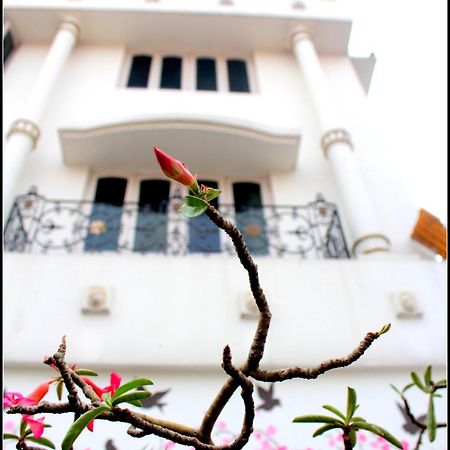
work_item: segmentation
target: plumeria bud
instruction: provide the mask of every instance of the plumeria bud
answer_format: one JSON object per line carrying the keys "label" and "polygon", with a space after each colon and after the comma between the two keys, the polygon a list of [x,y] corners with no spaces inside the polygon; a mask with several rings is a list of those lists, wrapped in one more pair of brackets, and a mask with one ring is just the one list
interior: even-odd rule
{"label": "plumeria bud", "polygon": [[163,172],[167,177],[172,179],[190,188],[198,190],[197,180],[189,171],[185,164],[171,157],[156,147],[153,147],[155,155],[160,166]]}

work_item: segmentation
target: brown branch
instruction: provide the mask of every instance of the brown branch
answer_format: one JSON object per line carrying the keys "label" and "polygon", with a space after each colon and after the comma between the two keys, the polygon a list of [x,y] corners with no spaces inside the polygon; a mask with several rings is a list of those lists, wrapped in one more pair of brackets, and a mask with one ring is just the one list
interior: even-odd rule
{"label": "brown branch", "polygon": [[76,372],[69,368],[68,367],[68,372],[73,382],[81,388],[84,394],[91,402],[94,406],[99,406],[101,402],[101,400],[90,385],[87,384]]}
{"label": "brown branch", "polygon": [[253,431],[253,423],[255,415],[255,407],[252,395],[254,390],[252,382],[239,370],[232,365],[232,360],[230,346],[225,346],[223,353],[223,362],[222,366],[225,371],[234,381],[240,385],[241,389],[241,395],[244,402],[245,409],[244,418],[240,434],[231,445],[234,448],[242,448],[248,441],[250,436]]}
{"label": "brown branch", "polygon": [[69,403],[74,404],[78,409],[82,403],[78,395],[78,392],[70,374],[70,370],[64,360],[66,351],[66,339],[63,335],[62,342],[59,347],[57,352],[51,357],[46,359],[45,364],[55,364],[60,373],[64,383],[69,393],[68,398]]}
{"label": "brown branch", "polygon": [[346,367],[358,360],[370,346],[380,335],[379,333],[375,333],[369,332],[356,348],[351,353],[345,357],[332,359],[322,362],[318,367],[312,368],[307,368],[295,367],[271,371],[258,369],[250,372],[249,375],[259,381],[270,382],[275,382],[282,381],[294,378],[313,379],[326,372],[333,369]]}
{"label": "brown branch", "polygon": [[6,412],[8,414],[22,414],[33,415],[41,413],[61,414],[71,412],[75,412],[79,411],[84,412],[88,411],[89,407],[87,405],[83,405],[79,407],[69,403],[51,403],[44,401],[36,405],[30,406],[18,405],[14,405],[9,408]]}

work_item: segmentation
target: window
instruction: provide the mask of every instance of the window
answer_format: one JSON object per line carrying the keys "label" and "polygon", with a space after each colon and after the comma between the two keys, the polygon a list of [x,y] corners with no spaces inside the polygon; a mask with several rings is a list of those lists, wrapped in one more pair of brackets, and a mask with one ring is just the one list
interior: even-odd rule
{"label": "window", "polygon": [[138,212],[137,221],[135,230],[134,251],[143,252],[165,252],[167,239],[167,211],[169,199],[170,182],[165,180],[152,180],[144,180],[140,182]]}
{"label": "window", "polygon": [[228,58],[224,56],[205,56],[187,55],[179,56],[155,54],[150,55],[143,53],[131,55],[129,61],[129,68],[124,69],[123,75],[123,84],[127,87],[133,87],[152,89],[169,89],[205,92],[226,92],[247,93],[254,92],[255,81],[250,60],[243,58]]}
{"label": "window", "polygon": [[162,66],[160,86],[161,88],[174,89],[181,89],[181,79],[182,65],[182,61],[180,57],[164,57],[162,61]]}
{"label": "window", "polygon": [[[189,224],[189,242],[188,247],[190,253],[213,253],[220,252],[220,237],[218,228],[204,213],[202,215],[189,219],[188,226]],[[218,189],[218,184],[216,181],[206,180],[198,180],[199,185],[203,184],[214,189]],[[210,202],[213,207],[218,208],[218,198],[215,198]]]}
{"label": "window", "polygon": [[256,255],[266,255],[268,252],[268,245],[262,199],[260,186],[258,183],[244,182],[235,182],[233,185],[233,192],[235,208],[236,222],[237,227],[241,230],[250,252]]}
{"label": "window", "polygon": [[152,58],[149,56],[141,55],[137,55],[133,57],[130,71],[127,84],[127,87],[140,87],[145,88],[148,84]]}
{"label": "window", "polygon": [[3,63],[5,64],[8,59],[10,56],[13,50],[15,45],[11,30],[7,29],[4,34],[3,41]]}
{"label": "window", "polygon": [[123,178],[106,177],[98,179],[96,189],[94,203],[90,217],[89,233],[85,241],[85,251],[113,251],[117,250],[119,234],[121,227],[121,219],[127,183],[127,179]]}
{"label": "window", "polygon": [[228,74],[229,88],[230,92],[250,92],[250,89],[248,76],[246,63],[244,60],[232,59],[227,59],[227,66]]}
{"label": "window", "polygon": [[196,90],[206,90],[213,91],[217,90],[216,60],[210,58],[198,58],[196,62],[197,75]]}

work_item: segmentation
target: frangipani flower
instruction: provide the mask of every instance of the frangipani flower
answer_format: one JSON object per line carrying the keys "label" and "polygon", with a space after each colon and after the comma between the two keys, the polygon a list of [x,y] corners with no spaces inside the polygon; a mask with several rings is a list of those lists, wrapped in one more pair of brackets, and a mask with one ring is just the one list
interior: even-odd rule
{"label": "frangipani flower", "polygon": [[172,179],[188,187],[193,189],[198,190],[198,186],[197,181],[195,176],[193,176],[185,165],[185,164],[173,158],[162,151],[156,147],[153,147],[155,155],[160,166],[163,172],[167,177]]}
{"label": "frangipani flower", "polygon": [[33,434],[34,438],[39,439],[42,435],[44,431],[44,424],[43,422],[45,417],[40,418],[38,419],[34,419],[33,416],[29,415],[23,415],[22,417],[22,421],[26,422],[29,426]]}

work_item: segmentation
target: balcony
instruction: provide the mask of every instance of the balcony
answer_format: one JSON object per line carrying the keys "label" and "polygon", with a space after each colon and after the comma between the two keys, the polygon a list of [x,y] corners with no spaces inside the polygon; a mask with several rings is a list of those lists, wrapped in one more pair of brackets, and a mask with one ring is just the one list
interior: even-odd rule
{"label": "balcony", "polygon": [[[35,191],[17,197],[5,228],[4,247],[6,252],[33,253],[92,253],[107,252],[176,255],[199,254],[234,254],[233,246],[224,234],[204,215],[188,220],[177,212],[183,200],[181,195],[175,195],[155,209],[149,205],[141,206],[136,202],[129,202],[119,205],[96,203],[91,201],[46,199]],[[240,229],[252,254],[260,256],[294,256],[304,259],[346,259],[350,258],[337,209],[333,203],[328,202],[319,194],[315,200],[305,205],[286,206],[276,205],[261,205],[236,209],[234,205],[220,204],[219,211]]]}

